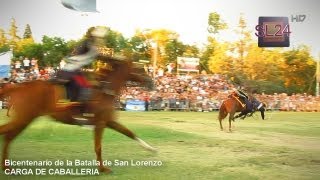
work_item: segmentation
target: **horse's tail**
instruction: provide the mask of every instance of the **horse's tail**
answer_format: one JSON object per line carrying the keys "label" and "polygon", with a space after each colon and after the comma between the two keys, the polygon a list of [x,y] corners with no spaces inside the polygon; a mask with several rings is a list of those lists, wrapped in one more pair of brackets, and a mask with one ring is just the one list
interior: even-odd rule
{"label": "horse's tail", "polygon": [[223,102],[221,106],[220,105],[218,120],[219,118],[219,122],[220,121],[226,117],[228,113],[225,105],[225,102]]}

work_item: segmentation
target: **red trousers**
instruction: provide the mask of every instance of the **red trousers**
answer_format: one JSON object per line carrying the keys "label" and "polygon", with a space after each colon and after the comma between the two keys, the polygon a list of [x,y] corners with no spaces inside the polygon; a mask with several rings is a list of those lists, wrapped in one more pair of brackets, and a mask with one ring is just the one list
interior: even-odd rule
{"label": "red trousers", "polygon": [[83,88],[90,88],[91,86],[89,82],[84,76],[80,75],[77,75],[73,76],[73,78],[78,85]]}

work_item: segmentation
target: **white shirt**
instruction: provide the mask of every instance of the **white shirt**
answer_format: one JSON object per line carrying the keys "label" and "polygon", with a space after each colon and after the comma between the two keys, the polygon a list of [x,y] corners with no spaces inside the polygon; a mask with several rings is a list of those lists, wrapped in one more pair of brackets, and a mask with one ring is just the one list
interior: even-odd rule
{"label": "white shirt", "polygon": [[61,60],[60,65],[60,69],[63,69],[66,64],[67,63],[63,60]]}
{"label": "white shirt", "polygon": [[24,59],[23,62],[24,66],[26,67],[30,66],[30,60],[28,59]]}
{"label": "white shirt", "polygon": [[86,54],[74,56],[67,58],[66,59],[66,63],[63,69],[67,71],[74,71],[81,68],[82,67],[91,63],[95,58],[98,54],[96,48],[91,48]]}
{"label": "white shirt", "polygon": [[16,62],[15,63],[15,68],[17,68],[17,69],[21,67],[21,63],[18,61]]}

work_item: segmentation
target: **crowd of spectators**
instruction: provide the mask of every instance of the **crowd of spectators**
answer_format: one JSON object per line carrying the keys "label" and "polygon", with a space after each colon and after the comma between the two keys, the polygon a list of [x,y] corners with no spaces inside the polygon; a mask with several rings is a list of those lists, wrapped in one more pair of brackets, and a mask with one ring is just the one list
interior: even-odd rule
{"label": "crowd of spectators", "polygon": [[13,82],[17,83],[26,81],[35,80],[47,80],[51,78],[55,75],[56,71],[56,69],[52,67],[48,67],[40,68],[38,65],[38,60],[34,58],[33,57],[30,61],[27,57],[22,60],[23,61],[18,60],[12,63],[11,68],[10,77],[10,81]]}
{"label": "crowd of spectators", "polygon": [[[157,110],[175,110],[198,111],[213,111],[218,110],[223,100],[225,100],[235,87],[230,83],[221,75],[198,75],[194,76],[188,75],[180,75],[169,74],[162,76],[155,77],[156,91],[150,92],[146,91],[142,88],[138,87],[131,87],[124,90],[120,97],[120,100],[124,105],[127,100],[133,100],[131,99],[146,101],[150,104],[150,109]],[[268,110],[295,111],[316,111],[320,112],[320,97],[305,94],[294,94],[290,96],[285,93],[278,94],[276,93],[271,95],[263,94],[254,94],[254,96],[261,101],[267,104]]]}
{"label": "crowd of spectators", "polygon": [[301,94],[293,94],[290,96],[285,93],[274,93],[273,95],[259,94],[254,95],[259,99],[267,104],[267,108],[270,109],[275,109],[283,111],[300,111],[311,112],[315,111],[320,112],[320,98],[319,96],[315,96],[309,95],[305,93]]}
{"label": "crowd of spectators", "polygon": [[204,109],[208,110],[213,108],[217,109],[220,105],[220,102],[228,96],[228,91],[234,87],[221,77],[218,75],[202,75],[198,76],[184,75],[181,76],[172,74],[166,75],[155,78],[156,91],[151,92],[145,91],[141,88],[137,87],[131,88],[127,88],[122,94],[120,98],[122,102],[124,102],[129,99],[148,100],[152,109],[165,109],[163,108],[180,109]]}
{"label": "crowd of spectators", "polygon": [[[198,111],[211,111],[218,110],[223,100],[225,100],[235,87],[222,76],[217,74],[209,75],[205,74],[197,75],[178,75],[174,73],[161,73],[154,78],[156,87],[156,91],[147,91],[140,87],[129,87],[123,90],[122,94],[120,96],[120,101],[123,106],[125,106],[127,100],[141,100],[147,102],[150,110],[175,110]],[[292,111],[320,111],[320,97],[318,97],[306,94],[294,94],[290,96],[284,93],[278,94],[276,93],[271,95],[263,94],[255,94],[254,96],[267,104],[267,108],[271,110]],[[11,76],[10,80],[17,83],[25,81],[36,80],[47,80],[55,76],[57,69],[51,67],[39,68],[36,59],[29,60],[28,58],[24,58],[23,63],[16,61],[12,66]]]}

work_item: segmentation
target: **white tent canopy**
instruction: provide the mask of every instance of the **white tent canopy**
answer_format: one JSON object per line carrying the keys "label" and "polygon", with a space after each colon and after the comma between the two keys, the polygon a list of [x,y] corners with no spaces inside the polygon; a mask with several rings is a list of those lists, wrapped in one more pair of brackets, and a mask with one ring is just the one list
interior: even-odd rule
{"label": "white tent canopy", "polygon": [[9,52],[1,53],[0,54],[0,78],[4,78],[9,77],[10,69],[11,60],[13,55],[12,56],[12,51],[7,51]]}
{"label": "white tent canopy", "polygon": [[98,12],[96,8],[96,0],[61,0],[62,5],[69,9],[82,12]]}

